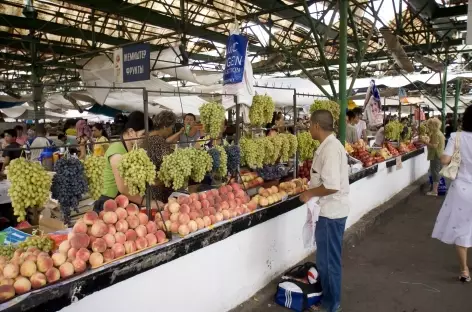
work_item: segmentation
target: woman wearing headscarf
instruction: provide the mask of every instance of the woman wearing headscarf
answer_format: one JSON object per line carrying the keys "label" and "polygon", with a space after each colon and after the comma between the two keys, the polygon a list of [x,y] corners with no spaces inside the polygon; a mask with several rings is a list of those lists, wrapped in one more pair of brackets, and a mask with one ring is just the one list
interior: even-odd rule
{"label": "woman wearing headscarf", "polygon": [[76,124],[77,141],[79,145],[79,159],[85,159],[85,158],[87,154],[87,143],[90,143],[90,139],[92,138],[92,134],[91,130],[86,121],[87,120],[79,120]]}
{"label": "woman wearing headscarf", "polygon": [[[99,212],[103,209],[103,205],[106,200],[115,198],[119,195],[125,195],[129,200],[131,202],[141,206],[144,204],[145,198],[139,195],[130,195],[129,190],[119,172],[118,167],[122,159],[124,154],[128,153],[136,145],[140,146],[145,132],[144,125],[144,113],[137,111],[130,114],[126,123],[123,128],[120,141],[110,144],[104,156],[106,160],[105,166],[103,174],[104,184],[101,197],[94,203],[94,210]],[[152,208],[156,208],[157,204],[156,201],[152,201],[151,204]],[[149,124],[152,129],[152,122],[150,119]]]}

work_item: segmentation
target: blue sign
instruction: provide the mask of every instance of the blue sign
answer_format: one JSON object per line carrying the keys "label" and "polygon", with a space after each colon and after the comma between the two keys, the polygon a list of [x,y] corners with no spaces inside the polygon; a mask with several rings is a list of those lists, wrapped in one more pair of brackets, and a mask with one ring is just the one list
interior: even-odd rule
{"label": "blue sign", "polygon": [[242,82],[244,73],[246,53],[247,48],[248,44],[248,40],[245,36],[233,34],[229,36],[227,44],[226,53],[226,65],[224,73],[224,84],[233,84]]}
{"label": "blue sign", "polygon": [[123,82],[134,82],[139,81],[150,80],[150,45],[147,43],[133,45],[122,47],[122,72]]}

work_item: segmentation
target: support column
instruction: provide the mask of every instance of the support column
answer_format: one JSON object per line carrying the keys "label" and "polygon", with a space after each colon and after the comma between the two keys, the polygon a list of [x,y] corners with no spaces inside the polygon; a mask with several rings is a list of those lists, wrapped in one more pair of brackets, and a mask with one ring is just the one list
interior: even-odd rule
{"label": "support column", "polygon": [[453,117],[453,121],[454,131],[457,131],[458,127],[458,104],[460,99],[461,85],[462,81],[458,78],[456,81],[455,98]]}
{"label": "support column", "polygon": [[44,108],[41,103],[42,103],[42,93],[43,89],[41,83],[40,75],[38,66],[37,61],[36,38],[34,37],[34,33],[31,32],[30,35],[31,43],[30,41],[31,58],[32,62],[31,67],[31,79],[33,90],[33,95],[34,117],[34,123],[37,128],[40,118],[45,118]]}
{"label": "support column", "polygon": [[[297,134],[297,121],[298,117],[297,102],[297,92],[298,91],[294,90],[293,99],[293,119],[294,126],[293,128],[295,137]],[[298,169],[299,157],[298,149],[297,149],[294,160],[294,170],[293,177],[296,178],[297,178]]]}
{"label": "support column", "polygon": [[339,12],[340,16],[339,33],[339,44],[340,48],[339,53],[339,101],[340,108],[339,125],[339,139],[344,146],[346,135],[346,110],[348,105],[347,100],[346,80],[347,78],[347,31],[348,9],[349,4],[348,0],[339,0]]}
{"label": "support column", "polygon": [[445,130],[446,114],[446,105],[447,85],[447,64],[444,68],[444,70],[442,80],[442,95],[441,93],[442,101],[441,117],[442,121],[442,130],[443,134]]}

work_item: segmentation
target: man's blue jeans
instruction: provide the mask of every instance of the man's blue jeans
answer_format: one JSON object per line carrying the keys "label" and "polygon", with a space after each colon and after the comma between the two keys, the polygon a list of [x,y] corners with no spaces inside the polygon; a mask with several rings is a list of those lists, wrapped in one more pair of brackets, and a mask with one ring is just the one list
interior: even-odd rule
{"label": "man's blue jeans", "polygon": [[335,312],[340,305],[341,297],[341,282],[342,268],[341,264],[343,236],[345,228],[346,218],[336,219],[331,219],[320,216],[316,225],[315,238],[317,247],[316,254],[316,261],[323,290],[323,297],[322,302],[323,306],[329,312]]}

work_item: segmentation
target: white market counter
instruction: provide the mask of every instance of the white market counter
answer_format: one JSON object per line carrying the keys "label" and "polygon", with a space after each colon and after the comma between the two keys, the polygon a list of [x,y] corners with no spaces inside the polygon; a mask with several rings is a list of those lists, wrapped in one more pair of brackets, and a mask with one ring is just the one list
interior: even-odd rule
{"label": "white market counter", "polygon": [[[17,304],[2,308],[6,311],[61,311],[68,312],[101,311],[128,312],[181,311],[216,312],[228,311],[246,300],[280,274],[314,251],[303,247],[302,238],[302,229],[306,216],[306,209],[296,197],[276,205],[216,226],[212,229],[157,247],[88,272],[76,277],[17,298]],[[402,168],[397,170],[395,160],[379,164],[351,176],[351,211],[347,223],[348,227],[358,221],[362,216],[383,203],[427,173],[429,165],[423,149],[403,156]]]}

